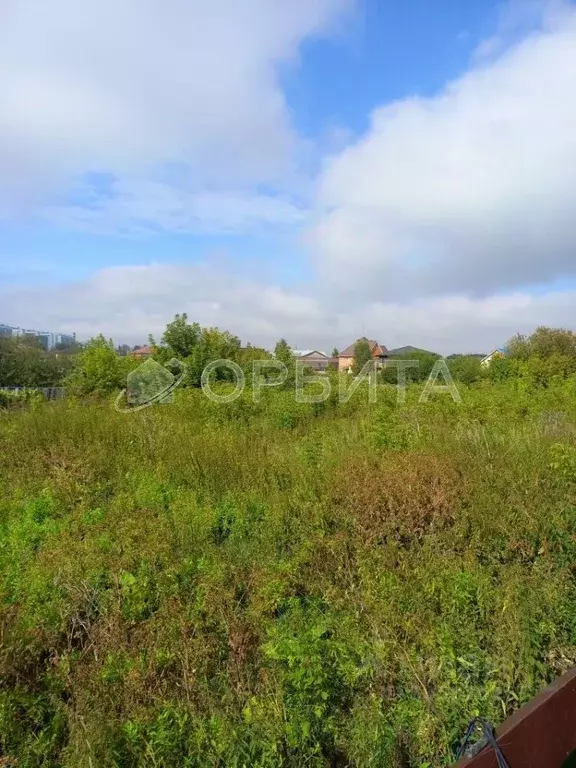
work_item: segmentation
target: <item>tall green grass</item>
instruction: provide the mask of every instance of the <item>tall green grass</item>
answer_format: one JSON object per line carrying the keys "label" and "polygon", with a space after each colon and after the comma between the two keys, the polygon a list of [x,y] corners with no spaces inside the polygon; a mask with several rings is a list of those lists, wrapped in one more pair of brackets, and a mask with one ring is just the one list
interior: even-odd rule
{"label": "tall green grass", "polygon": [[0,762],[25,767],[190,766],[341,766],[409,768],[449,765],[470,717],[480,714],[498,723],[576,661],[576,394],[574,380],[531,391],[515,383],[463,389],[460,406],[445,394],[418,405],[419,388],[409,390],[406,406],[397,406],[393,388],[381,387],[378,404],[369,405],[362,390],[349,403],[297,404],[290,392],[267,391],[259,404],[248,394],[228,405],[213,404],[199,391],[177,392],[176,402],[131,414],[119,414],[108,404],[57,403],[23,412],[0,412]]}

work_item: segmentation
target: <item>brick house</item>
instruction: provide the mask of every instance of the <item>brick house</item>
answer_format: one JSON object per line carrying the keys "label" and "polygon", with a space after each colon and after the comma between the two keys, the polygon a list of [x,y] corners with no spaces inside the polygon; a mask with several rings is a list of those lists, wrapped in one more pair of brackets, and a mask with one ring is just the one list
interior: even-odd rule
{"label": "brick house", "polygon": [[152,355],[154,351],[152,347],[146,345],[144,346],[140,346],[133,350],[131,354],[134,358],[142,360],[146,359]]}
{"label": "brick house", "polygon": [[383,367],[385,362],[388,358],[389,354],[387,348],[376,341],[367,339],[362,337],[348,347],[339,354],[338,361],[338,370],[341,372],[351,372],[354,361],[354,352],[356,344],[360,341],[368,341],[373,359],[379,362],[379,367]]}

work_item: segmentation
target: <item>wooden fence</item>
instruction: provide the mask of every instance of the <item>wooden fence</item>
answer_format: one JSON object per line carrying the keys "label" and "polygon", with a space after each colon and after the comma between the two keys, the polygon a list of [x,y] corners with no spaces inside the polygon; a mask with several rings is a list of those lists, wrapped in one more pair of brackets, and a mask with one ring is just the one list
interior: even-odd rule
{"label": "wooden fence", "polygon": [[[539,695],[516,712],[496,730],[496,739],[510,768],[576,768],[576,667],[555,681]],[[494,752],[486,746],[476,757],[460,760],[454,768],[498,768],[498,763]]]}

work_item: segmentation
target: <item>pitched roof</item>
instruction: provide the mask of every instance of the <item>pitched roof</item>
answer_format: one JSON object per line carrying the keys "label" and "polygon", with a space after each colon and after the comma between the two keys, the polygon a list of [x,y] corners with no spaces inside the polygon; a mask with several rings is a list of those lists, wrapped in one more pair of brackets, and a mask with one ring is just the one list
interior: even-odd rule
{"label": "pitched roof", "polygon": [[144,346],[138,347],[137,349],[133,350],[132,355],[138,356],[145,355],[149,355],[153,354],[154,350],[151,346],[146,345]]}
{"label": "pitched roof", "polygon": [[504,348],[497,348],[492,350],[489,354],[482,358],[481,363],[482,364],[490,362],[492,358],[497,357],[507,357],[507,350]]}
{"label": "pitched roof", "polygon": [[316,355],[327,359],[327,355],[323,352],[318,350],[310,349],[305,350],[292,350],[293,355],[297,357],[306,357],[312,355]]}
{"label": "pitched roof", "polygon": [[387,354],[388,352],[387,348],[383,345],[374,340],[370,340],[365,337],[362,337],[342,351],[340,353],[339,357],[348,357],[353,358],[356,344],[361,341],[367,341],[370,347],[370,351],[373,352],[376,347],[380,347],[383,354]]}

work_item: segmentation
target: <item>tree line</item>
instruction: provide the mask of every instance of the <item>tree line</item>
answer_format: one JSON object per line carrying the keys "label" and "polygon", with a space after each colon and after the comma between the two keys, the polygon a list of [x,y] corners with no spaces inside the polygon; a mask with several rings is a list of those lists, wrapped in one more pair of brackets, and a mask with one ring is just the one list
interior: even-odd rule
{"label": "tree line", "polygon": [[69,348],[57,347],[53,350],[46,351],[35,337],[0,337],[0,387],[42,388],[59,386],[74,367],[81,345],[75,344]]}
{"label": "tree line", "polygon": [[[128,374],[143,362],[133,354],[134,349],[127,346],[115,347],[112,340],[100,335],[83,344],[78,343],[68,349],[44,350],[36,340],[27,338],[0,338],[0,387],[38,388],[64,386],[81,396],[97,393],[105,395],[125,387]],[[551,328],[540,326],[530,335],[516,335],[507,342],[505,357],[491,360],[489,366],[483,367],[477,355],[452,355],[445,360],[454,379],[466,384],[473,384],[483,381],[503,381],[514,378],[528,380],[532,385],[547,387],[554,379],[563,379],[576,374],[576,335],[572,330]],[[184,386],[199,387],[203,371],[211,361],[223,359],[236,363],[250,379],[253,361],[277,358],[288,368],[287,386],[293,384],[296,362],[292,351],[285,339],[279,339],[273,354],[261,348],[249,345],[242,347],[240,339],[232,333],[190,322],[186,313],[181,313],[168,323],[159,341],[149,336],[153,359],[165,366],[175,359],[185,364]],[[441,355],[418,350],[394,359],[417,361],[419,365],[406,369],[405,376],[408,384],[426,381]],[[357,374],[372,357],[368,342],[361,341],[356,345],[353,372]],[[386,365],[379,374],[381,381],[393,384],[397,383],[398,371],[394,365]],[[213,374],[213,378],[226,381],[235,378],[231,368],[220,367]]]}

